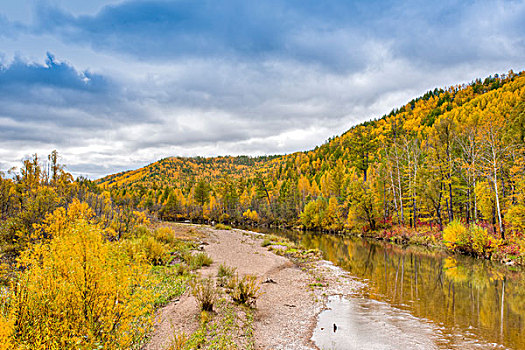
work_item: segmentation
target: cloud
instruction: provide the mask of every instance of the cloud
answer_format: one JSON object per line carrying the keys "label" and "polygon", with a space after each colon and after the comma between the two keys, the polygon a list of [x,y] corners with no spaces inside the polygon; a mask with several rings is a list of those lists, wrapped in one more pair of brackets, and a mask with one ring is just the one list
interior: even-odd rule
{"label": "cloud", "polygon": [[55,7],[44,5],[39,6],[37,14],[38,22],[38,29],[57,33],[70,40],[84,40],[96,47],[113,49],[146,58],[182,56],[188,53],[201,54],[212,52],[225,53],[229,48],[246,52],[260,52],[269,51],[281,46],[278,42],[278,33],[284,24],[278,17],[267,12],[264,5],[253,5],[260,8],[260,14],[256,19],[248,17],[248,11],[255,10],[241,1],[232,1],[226,2],[181,0],[173,2],[163,1],[132,1],[105,7],[94,16],[75,16]]}
{"label": "cloud", "polygon": [[[86,71],[79,71],[68,63],[57,61],[54,56],[48,53],[45,64],[39,64],[25,61],[17,57],[11,64],[0,66],[0,118],[14,121],[18,124],[17,128],[23,128],[23,123],[39,122],[41,128],[50,123],[56,123],[64,127],[73,127],[89,129],[97,127],[106,120],[118,120],[120,113],[116,110],[111,110],[119,103],[120,95],[119,88],[104,76]],[[55,138],[60,139],[62,132],[56,132]]]}
{"label": "cloud", "polygon": [[[3,66],[0,71],[0,134],[0,147],[13,150],[8,159],[13,163],[34,152],[46,154],[55,148],[63,152],[67,163],[74,169],[85,169],[92,178],[107,173],[109,169],[121,169],[121,164],[140,164],[171,155],[265,154],[296,151],[313,147],[335,134],[342,132],[355,121],[370,115],[369,106],[380,99],[380,90],[369,96],[373,84],[360,82],[360,76],[326,75],[322,69],[314,70],[290,62],[274,61],[263,66],[237,63],[226,60],[189,60],[170,65],[172,73],[166,73],[159,79],[151,77],[121,81],[97,74],[81,71],[67,63],[58,61],[50,55],[44,65],[18,59],[8,66]],[[385,84],[387,91],[392,85]]]}
{"label": "cloud", "polygon": [[372,54],[368,49],[371,39],[361,28],[369,10],[377,10],[378,6],[372,5],[365,9],[355,3],[338,2],[322,4],[313,0],[290,1],[274,0],[251,2],[232,0],[218,2],[210,0],[149,1],[135,0],[107,6],[94,15],[75,15],[60,8],[43,3],[37,8],[36,19],[33,31],[37,33],[52,33],[71,43],[88,45],[96,49],[128,55],[144,61],[165,61],[200,57],[225,58],[233,60],[262,60],[287,59],[322,66],[326,69],[353,70],[363,68]]}
{"label": "cloud", "polygon": [[[454,1],[448,0],[437,2],[270,0],[265,1],[153,0],[112,1],[105,6],[102,0],[85,11],[78,10],[79,0],[69,0],[61,7],[42,0],[37,3],[33,17],[19,24],[8,13],[0,14],[0,37],[6,44],[1,48],[0,83],[0,155],[2,171],[34,152],[44,155],[57,148],[71,171],[93,177],[146,164],[166,156],[222,155],[287,153],[312,148],[361,121],[379,117],[429,89],[468,81],[494,73],[523,69],[525,22],[525,6],[523,2]],[[49,54],[41,61],[47,51],[54,52],[59,59]]]}
{"label": "cloud", "polygon": [[80,72],[76,70],[68,64],[63,62],[58,62],[52,54],[48,53],[46,58],[45,65],[29,64],[18,58],[8,66],[0,66],[0,88],[4,89],[4,93],[8,89],[29,84],[40,86],[49,86],[58,87],[65,89],[88,92],[104,92],[108,90],[109,84],[105,78],[99,75],[91,73],[88,71]]}
{"label": "cloud", "polygon": [[0,38],[4,37],[16,37],[19,33],[20,32],[25,30],[27,28],[21,24],[17,22],[9,20],[9,18],[1,13],[0,14]]}
{"label": "cloud", "polygon": [[239,0],[218,1],[206,0],[151,1],[135,0],[107,6],[94,15],[75,15],[59,8],[41,3],[37,11],[35,31],[53,33],[72,43],[89,45],[95,49],[126,54],[141,60],[164,61],[179,58],[212,57],[261,60],[286,59],[321,66],[326,69],[350,72],[365,69],[375,55],[374,48],[377,43],[390,47],[395,58],[411,58],[421,64],[445,65],[489,58],[501,58],[503,54],[523,57],[523,33],[525,10],[523,2],[491,2],[483,1],[461,2],[451,1],[423,3],[419,1],[396,2],[386,1],[357,2],[351,1],[320,2],[313,0],[247,2]]}

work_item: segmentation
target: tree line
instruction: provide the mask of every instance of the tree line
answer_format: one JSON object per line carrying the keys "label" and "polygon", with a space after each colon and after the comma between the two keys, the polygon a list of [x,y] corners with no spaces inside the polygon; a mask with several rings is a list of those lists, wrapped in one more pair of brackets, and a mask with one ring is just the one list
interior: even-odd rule
{"label": "tree line", "polygon": [[523,181],[524,105],[524,75],[511,72],[505,75],[489,77],[483,81],[477,80],[470,84],[434,90],[381,118],[355,126],[344,134],[311,151],[269,158],[253,158],[251,162],[235,157],[225,157],[204,159],[170,158],[136,171],[102,179],[99,183],[110,192],[116,201],[127,201],[169,220],[184,219],[268,223],[336,231],[345,229],[372,230],[398,225],[416,228],[430,225],[440,228],[457,218],[468,223],[479,222],[504,237],[506,231],[520,231],[524,229],[522,191]]}

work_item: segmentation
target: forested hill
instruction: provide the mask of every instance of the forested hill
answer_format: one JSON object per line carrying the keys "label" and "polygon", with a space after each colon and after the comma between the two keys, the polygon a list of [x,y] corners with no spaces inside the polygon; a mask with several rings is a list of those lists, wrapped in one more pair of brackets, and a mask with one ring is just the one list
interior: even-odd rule
{"label": "forested hill", "polygon": [[226,156],[208,158],[200,157],[168,157],[137,170],[127,171],[107,176],[97,182],[108,188],[126,186],[144,186],[148,188],[155,188],[168,186],[179,188],[187,188],[193,184],[198,179],[216,180],[226,175],[237,176],[250,176],[254,169],[258,168],[274,159],[280,158],[283,156],[268,156],[258,157],[238,156],[236,157]]}
{"label": "forested hill", "polygon": [[524,175],[525,107],[525,72],[511,73],[475,80],[471,84],[433,90],[380,118],[354,126],[345,133],[312,150],[288,155],[266,157],[167,158],[140,169],[109,176],[97,182],[110,192],[115,200],[130,202],[166,219],[200,219],[220,221],[252,221],[304,226],[313,229],[340,230],[377,230],[394,226],[442,228],[446,223],[459,219],[467,223],[477,222],[498,234],[525,230],[525,179]]}

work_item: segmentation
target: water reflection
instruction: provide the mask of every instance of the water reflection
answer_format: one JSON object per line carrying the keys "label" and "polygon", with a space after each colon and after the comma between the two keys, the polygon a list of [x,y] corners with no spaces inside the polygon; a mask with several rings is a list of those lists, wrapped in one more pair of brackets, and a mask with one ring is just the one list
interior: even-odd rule
{"label": "water reflection", "polygon": [[346,298],[338,296],[331,296],[328,301],[327,310],[320,313],[318,325],[313,334],[313,340],[320,349],[343,350],[359,350],[363,349],[374,350],[427,350],[438,349],[433,335],[437,332],[432,325],[424,322],[406,312],[392,307],[387,303],[365,298]]}
{"label": "water reflection", "polygon": [[463,256],[450,256],[443,252],[426,249],[422,247],[405,247],[354,237],[313,234],[300,234],[292,231],[278,233],[300,242],[308,248],[318,248],[324,252],[326,258],[358,277],[369,281],[369,287],[362,292],[369,299],[387,302],[394,307],[408,311],[414,316],[429,320],[444,331],[441,347],[446,348],[449,341],[459,333],[479,338],[485,342],[497,344],[516,349],[525,349],[525,284],[523,271],[511,271],[507,268],[485,261]]}

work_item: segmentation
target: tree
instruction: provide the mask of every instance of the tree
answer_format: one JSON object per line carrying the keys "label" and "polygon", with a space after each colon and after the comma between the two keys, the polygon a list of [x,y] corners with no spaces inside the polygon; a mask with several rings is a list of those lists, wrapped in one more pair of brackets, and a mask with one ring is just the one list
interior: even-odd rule
{"label": "tree", "polygon": [[48,155],[48,159],[50,163],[51,177],[51,182],[52,184],[56,184],[59,178],[60,174],[63,170],[63,166],[58,163],[58,153],[55,149]]}
{"label": "tree", "polygon": [[376,147],[373,132],[373,128],[369,128],[361,125],[355,127],[345,138],[345,146],[349,148],[352,155],[352,165],[363,173],[363,180],[367,182],[367,172],[369,167],[373,160],[372,158]]}
{"label": "tree", "polygon": [[180,213],[180,203],[177,199],[175,193],[170,193],[165,204],[162,208],[159,213],[162,220],[171,221],[176,221],[179,213]]}
{"label": "tree", "polygon": [[[458,138],[458,142],[461,148],[461,159],[462,163],[461,166],[462,170],[461,175],[465,178],[466,182],[467,201],[466,220],[469,224],[473,217],[474,222],[477,222],[477,199],[474,190],[478,176],[481,151],[479,143],[479,136],[476,128],[472,127],[468,127],[460,138]],[[473,206],[472,203],[472,196],[474,193],[473,200]]]}
{"label": "tree", "polygon": [[450,223],[454,220],[453,199],[453,186],[454,160],[452,152],[453,152],[453,144],[455,140],[455,135],[454,124],[452,120],[448,118],[440,118],[435,125],[433,136],[434,142],[438,156],[438,160],[442,161],[446,172],[445,185],[448,190],[448,200],[446,201],[449,220]]}
{"label": "tree", "polygon": [[305,206],[303,211],[300,216],[302,224],[308,229],[319,230],[323,228],[322,223],[324,218],[326,207],[327,207],[326,202],[323,198],[320,197],[315,200],[311,201]]}
{"label": "tree", "polygon": [[194,196],[196,202],[202,207],[208,202],[210,189],[208,183],[202,179],[196,184]]}
{"label": "tree", "polygon": [[229,176],[224,176],[221,180],[219,186],[219,193],[223,209],[227,215],[232,216],[234,215],[239,201],[239,196],[235,184]]}
{"label": "tree", "polygon": [[498,174],[500,174],[507,152],[513,145],[504,145],[502,140],[503,132],[503,121],[490,118],[485,128],[483,143],[484,141],[484,151],[481,158],[486,170],[485,175],[492,183],[495,195],[496,207],[501,238],[505,240],[505,234],[501,204],[498,180]]}
{"label": "tree", "polygon": [[379,215],[379,210],[378,201],[376,200],[372,186],[372,182],[375,181],[375,176],[371,179],[369,178],[366,182],[362,179],[357,178],[354,174],[348,190],[349,194],[348,198],[349,204],[348,224],[352,229],[368,227],[369,229],[374,230],[377,228],[377,223]]}

